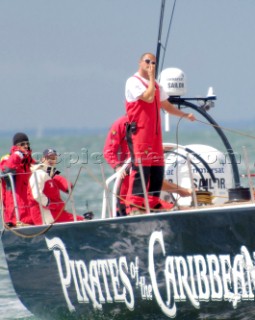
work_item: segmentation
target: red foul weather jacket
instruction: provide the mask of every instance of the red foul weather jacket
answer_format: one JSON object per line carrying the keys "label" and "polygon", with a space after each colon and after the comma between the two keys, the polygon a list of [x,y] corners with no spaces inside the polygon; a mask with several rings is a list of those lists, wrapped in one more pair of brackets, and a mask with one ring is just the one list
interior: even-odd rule
{"label": "red foul weather jacket", "polygon": [[[47,224],[55,222],[65,222],[74,221],[73,214],[67,212],[64,208],[65,204],[61,197],[60,190],[68,194],[68,181],[62,176],[55,174],[52,179],[48,173],[49,167],[42,164],[33,167],[32,170],[33,172],[29,181],[28,196],[28,201],[29,203],[31,216],[34,224],[39,225],[43,224],[42,214],[44,216],[45,222]],[[84,220],[84,218],[80,216],[77,216],[77,220]],[[41,212],[40,209],[40,203],[41,205]]]}
{"label": "red foul weather jacket", "polygon": [[[164,162],[162,142],[162,132],[161,128],[160,107],[160,90],[158,84],[154,84],[156,88],[154,101],[150,103],[139,99],[139,100],[132,102],[126,101],[126,110],[128,117],[129,123],[136,122],[136,132],[132,134],[132,140],[135,162],[137,165],[137,159],[140,158],[143,166],[164,166]],[[135,75],[134,77],[138,78],[143,84],[147,88],[148,86],[141,78]]]}
{"label": "red foul weather jacket", "polygon": [[124,163],[124,161],[130,157],[129,152],[129,151],[126,139],[126,124],[128,121],[126,114],[115,121],[112,125],[107,135],[103,151],[104,157],[108,164],[114,169]]}
{"label": "red foul weather jacket", "polygon": [[[129,150],[126,137],[126,124],[128,121],[126,114],[115,121],[112,125],[107,135],[103,151],[104,157],[109,165],[114,169],[118,167],[123,165],[130,156]],[[120,188],[118,192],[120,205],[125,204],[125,200],[128,189],[129,183],[129,175],[126,175],[122,181]],[[117,207],[119,212],[122,210],[118,203]]]}
{"label": "red foul weather jacket", "polygon": [[[24,223],[32,224],[32,221],[28,207],[27,192],[28,183],[31,173],[30,167],[32,163],[35,163],[35,160],[33,160],[31,154],[31,149],[25,152],[21,150],[19,146],[13,146],[11,149],[10,154],[3,157],[0,163],[0,169],[2,173],[13,173],[13,176],[15,188],[15,192],[17,203],[19,215],[19,220]],[[12,193],[11,188],[10,181],[7,177],[2,180],[2,196],[4,211],[4,219],[5,223],[10,222],[16,225],[16,218],[14,202]]]}

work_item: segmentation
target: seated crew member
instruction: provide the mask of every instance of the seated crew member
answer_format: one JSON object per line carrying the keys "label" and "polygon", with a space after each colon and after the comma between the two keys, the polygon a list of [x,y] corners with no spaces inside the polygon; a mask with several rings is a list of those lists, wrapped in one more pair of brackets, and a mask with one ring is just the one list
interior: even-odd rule
{"label": "seated crew member", "polygon": [[[29,180],[29,189],[28,196],[31,216],[35,225],[42,225],[44,220],[46,224],[57,222],[55,223],[74,221],[74,215],[65,210],[65,203],[61,198],[60,191],[68,193],[70,184],[64,177],[59,174],[60,172],[56,170],[57,156],[57,152],[53,149],[46,149],[43,153],[43,157],[40,163],[31,167],[32,174]],[[77,215],[77,221],[86,220],[82,217]]]}
{"label": "seated crew member", "polygon": [[[118,171],[130,156],[129,150],[126,137],[126,123],[128,123],[128,119],[126,115],[124,115],[117,119],[112,125],[107,135],[103,151],[104,157],[108,164],[116,171]],[[117,202],[117,215],[122,216],[126,215],[126,196],[128,191],[129,183],[129,173],[130,167],[128,167],[126,171],[123,172],[121,177],[122,181],[120,188],[119,195]],[[191,190],[179,186],[173,183],[168,182],[167,180],[163,180],[163,184],[161,190],[179,194],[182,197],[186,197],[191,195]],[[168,209],[170,209],[169,205],[165,204],[162,201],[161,204],[167,206]]]}
{"label": "seated crew member", "polygon": [[[13,136],[13,145],[10,151],[10,153],[2,157],[0,164],[0,169],[3,174],[11,173],[13,177],[15,191],[14,195],[16,199],[17,203],[17,207],[15,211],[13,195],[11,188],[11,183],[9,177],[5,177],[2,181],[2,196],[4,217],[4,221],[7,226],[12,227],[16,226],[16,224],[33,224],[30,214],[28,206],[27,192],[28,182],[31,174],[30,165],[37,162],[32,158],[32,151],[30,148],[30,144],[28,136],[25,133],[19,132]],[[18,217],[16,216],[18,210]]]}

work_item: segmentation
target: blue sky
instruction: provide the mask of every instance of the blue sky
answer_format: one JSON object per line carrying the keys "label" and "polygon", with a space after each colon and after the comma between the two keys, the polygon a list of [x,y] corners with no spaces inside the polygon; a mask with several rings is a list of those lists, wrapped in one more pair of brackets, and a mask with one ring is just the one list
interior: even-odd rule
{"label": "blue sky", "polygon": [[[148,51],[156,52],[156,47],[161,0],[0,0],[0,82],[1,130],[24,130],[28,128],[95,128],[107,127],[124,112],[124,88],[126,79],[137,70],[138,60],[141,54]],[[209,86],[213,86],[217,99],[216,106],[211,112],[218,122],[229,121],[235,123],[255,119],[254,85],[255,59],[254,17],[255,0],[177,0],[171,31],[165,58],[164,67],[179,67],[186,73],[188,89],[187,96],[205,96]],[[165,35],[174,0],[167,0],[163,39]]]}

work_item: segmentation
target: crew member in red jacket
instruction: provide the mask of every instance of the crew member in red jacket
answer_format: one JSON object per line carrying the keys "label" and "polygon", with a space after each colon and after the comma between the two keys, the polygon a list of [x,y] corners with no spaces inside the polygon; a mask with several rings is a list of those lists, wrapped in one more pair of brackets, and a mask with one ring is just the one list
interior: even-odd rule
{"label": "crew member in red jacket", "polygon": [[168,101],[168,96],[158,84],[155,79],[156,56],[151,53],[144,53],[140,59],[138,72],[127,80],[125,89],[126,103],[126,111],[129,122],[127,129],[128,142],[132,160],[132,170],[130,174],[130,181],[127,199],[130,204],[130,214],[138,214],[142,213],[145,206],[144,201],[144,195],[138,165],[141,161],[146,187],[148,194],[150,208],[157,208],[160,191],[162,186],[164,171],[164,164],[161,127],[160,108],[162,108],[167,112],[176,116],[187,118],[193,122],[196,119],[192,113],[185,113],[178,109]]}
{"label": "crew member in red jacket", "polygon": [[[130,156],[126,136],[126,127],[128,120],[126,114],[115,121],[112,125],[106,139],[104,147],[104,157],[109,165],[117,172],[125,162]],[[129,175],[130,167],[128,166],[126,171],[123,172],[122,177],[122,181],[118,195],[119,197],[117,203],[117,215],[122,216],[126,215],[126,206],[128,206],[126,199],[127,194],[129,185]],[[182,197],[186,197],[191,195],[191,190],[179,186],[164,179],[162,187],[162,191],[166,191],[172,193],[177,193]],[[161,205],[169,209],[173,207],[173,204],[167,203],[160,199],[159,201]]]}
{"label": "crew member in red jacket", "polygon": [[[19,132],[14,135],[13,140],[13,145],[8,155],[2,157],[0,164],[0,169],[3,174],[10,173],[13,178],[15,190],[13,195],[11,188],[11,183],[9,177],[4,177],[2,180],[2,197],[4,212],[4,221],[7,226],[12,227],[16,226],[18,224],[33,224],[28,207],[27,192],[28,182],[31,174],[30,165],[36,161],[32,159],[30,145],[28,136],[25,133]],[[15,204],[13,196],[15,196],[17,203],[17,208],[15,208]]]}
{"label": "crew member in red jacket", "polygon": [[[39,164],[32,166],[32,174],[29,180],[28,196],[31,216],[34,224],[39,225],[45,223],[47,224],[55,222],[65,222],[74,221],[74,215],[65,210],[65,204],[61,197],[60,191],[68,193],[72,185],[62,176],[58,174],[61,173],[56,170],[57,156],[57,152],[53,149],[46,149],[43,153],[43,158]],[[77,215],[77,221],[85,220],[83,217]]]}
{"label": "crew member in red jacket", "polygon": [[[112,125],[107,135],[103,151],[104,157],[109,165],[116,171],[118,171],[130,156],[128,147],[126,139],[126,124],[128,121],[126,114],[115,121]],[[122,174],[121,178],[122,178],[120,189],[118,192],[117,205],[117,216],[126,216],[126,210],[125,199],[127,194],[129,182],[129,166]]]}

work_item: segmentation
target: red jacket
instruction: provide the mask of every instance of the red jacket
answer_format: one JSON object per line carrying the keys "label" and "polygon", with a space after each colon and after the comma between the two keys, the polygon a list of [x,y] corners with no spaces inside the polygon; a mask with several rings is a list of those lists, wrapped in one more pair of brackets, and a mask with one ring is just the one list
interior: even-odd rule
{"label": "red jacket", "polygon": [[[60,191],[68,193],[69,189],[68,182],[64,177],[57,174],[51,178],[47,171],[47,167],[42,164],[33,167],[32,170],[33,172],[29,181],[28,196],[28,200],[31,214],[34,224],[39,225],[43,224],[42,214],[43,215],[46,223],[75,221],[72,213],[67,212],[64,208],[65,204],[61,197]],[[77,216],[77,220],[84,220],[84,218],[80,216]],[[41,205],[41,211],[40,208],[40,203]]]}
{"label": "red jacket", "polygon": [[113,123],[107,136],[105,143],[103,152],[104,156],[104,157],[109,165],[113,168],[117,166],[122,165],[126,159],[130,158],[129,151],[126,139],[126,125],[125,125],[128,121],[128,119],[126,115],[120,118]]}
{"label": "red jacket", "polygon": [[[32,224],[32,221],[28,207],[27,192],[28,183],[31,173],[30,167],[32,163],[35,163],[35,160],[33,160],[31,154],[31,150],[24,152],[20,150],[20,147],[14,145],[11,149],[10,154],[2,158],[0,165],[0,169],[2,173],[13,173],[14,184],[15,188],[15,192],[17,203],[19,215],[19,220],[25,223]],[[16,216],[14,202],[12,192],[10,186],[10,181],[7,177],[2,180],[2,189],[4,212],[4,222],[10,222],[16,225]]]}

